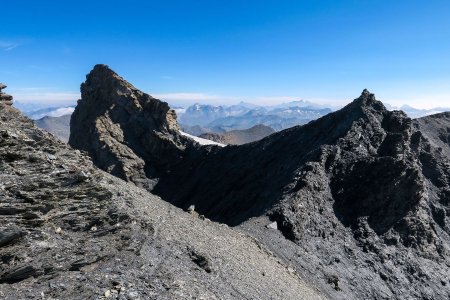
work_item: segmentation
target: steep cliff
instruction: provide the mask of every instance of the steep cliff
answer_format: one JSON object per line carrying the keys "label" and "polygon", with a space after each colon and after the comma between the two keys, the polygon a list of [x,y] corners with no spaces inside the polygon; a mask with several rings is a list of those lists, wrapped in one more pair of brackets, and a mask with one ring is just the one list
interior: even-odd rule
{"label": "steep cliff", "polygon": [[159,177],[169,169],[171,165],[179,161],[186,146],[189,141],[178,134],[178,126],[175,112],[169,108],[168,104],[139,91],[105,65],[96,65],[92,71],[87,75],[86,82],[81,85],[81,97],[71,118],[71,134],[68,143],[73,147],[88,152],[96,165],[114,175],[143,187],[151,190]]}

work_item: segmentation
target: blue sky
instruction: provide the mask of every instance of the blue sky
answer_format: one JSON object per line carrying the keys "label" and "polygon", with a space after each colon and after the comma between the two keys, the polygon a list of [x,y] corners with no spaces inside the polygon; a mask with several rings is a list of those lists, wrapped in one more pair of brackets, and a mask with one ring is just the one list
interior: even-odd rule
{"label": "blue sky", "polygon": [[8,91],[19,101],[45,102],[49,104],[74,103],[79,94],[79,86],[95,63],[105,63],[141,90],[177,105],[195,102],[218,103],[234,103],[242,100],[263,104],[302,99],[334,105],[346,103],[358,96],[363,88],[373,91],[379,99],[395,105],[408,104],[419,107],[450,106],[450,1],[372,1],[368,0],[338,1],[236,1],[232,0],[150,1],[22,1],[2,1],[2,25],[0,31],[0,80],[9,86]]}

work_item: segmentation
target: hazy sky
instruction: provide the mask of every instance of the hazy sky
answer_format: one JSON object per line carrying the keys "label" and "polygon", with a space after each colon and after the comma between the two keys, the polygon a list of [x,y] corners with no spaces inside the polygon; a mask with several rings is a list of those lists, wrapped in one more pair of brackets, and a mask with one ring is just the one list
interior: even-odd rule
{"label": "hazy sky", "polygon": [[9,86],[8,91],[19,101],[45,101],[51,104],[74,102],[79,96],[79,86],[95,63],[105,63],[138,88],[152,95],[175,104],[185,104],[194,102],[219,103],[234,103],[242,100],[257,103],[273,103],[301,99],[336,105],[343,104],[357,97],[363,89],[367,88],[376,94],[378,99],[395,105],[408,104],[419,107],[450,106],[450,1],[385,1],[381,0],[325,1],[236,1],[232,0],[128,1],[16,1],[1,1],[2,17],[0,35],[0,80]]}

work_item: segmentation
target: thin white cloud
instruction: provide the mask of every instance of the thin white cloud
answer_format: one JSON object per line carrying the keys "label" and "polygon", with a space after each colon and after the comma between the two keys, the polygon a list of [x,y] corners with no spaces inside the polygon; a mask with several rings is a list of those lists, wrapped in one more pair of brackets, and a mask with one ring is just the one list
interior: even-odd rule
{"label": "thin white cloud", "polygon": [[71,114],[73,113],[74,109],[73,107],[61,107],[63,108],[59,108],[49,113],[48,116],[55,117],[59,117],[64,115]]}
{"label": "thin white cloud", "polygon": [[257,101],[261,103],[274,104],[278,104],[284,102],[290,102],[299,100],[302,98],[290,96],[275,96],[267,97],[261,96],[263,97],[257,97],[253,99],[256,101]]}
{"label": "thin white cloud", "polygon": [[12,45],[11,45],[3,49],[6,51],[9,51],[14,49],[15,48],[19,46],[16,44]]}
{"label": "thin white cloud", "polygon": [[172,104],[181,105],[189,105],[195,103],[222,104],[233,103],[239,100],[239,98],[226,96],[206,94],[207,93],[189,93],[181,92],[179,93],[160,93],[152,94],[153,97],[163,100]]}
{"label": "thin white cloud", "polygon": [[166,75],[164,75],[160,77],[161,79],[166,80],[171,80],[176,79],[174,77]]}
{"label": "thin white cloud", "polygon": [[212,100],[216,100],[223,99],[223,97],[216,95],[211,95],[203,93],[163,93],[161,94],[153,94],[154,97],[164,100],[191,100],[195,101]]}
{"label": "thin white cloud", "polygon": [[20,91],[16,91],[11,90],[10,94],[14,96],[14,100],[18,101],[22,103],[45,103],[50,105],[54,105],[75,104],[80,97],[80,92],[50,92],[40,91],[39,89],[31,90],[24,89]]}
{"label": "thin white cloud", "polygon": [[[52,110],[49,110],[50,108],[44,106],[42,107],[31,107],[31,111],[29,109],[27,114],[30,118],[31,118],[35,120],[40,119],[47,116],[52,117],[60,117],[66,115],[72,114],[75,109],[74,107],[62,107],[56,108]],[[17,107],[26,113],[27,109],[27,108],[30,109],[30,107],[22,106]]]}
{"label": "thin white cloud", "polygon": [[196,93],[181,92],[177,93],[171,93],[151,94],[156,98],[172,103],[179,105],[187,105],[195,103],[200,103],[220,105],[230,105],[235,104],[241,101],[249,102],[254,104],[263,105],[274,105],[298,100],[302,99],[301,97],[289,96],[254,97],[232,96],[219,95],[203,93]]}
{"label": "thin white cloud", "polygon": [[4,51],[10,51],[18,47],[19,45],[18,43],[14,43],[5,41],[0,41],[0,49],[2,49]]}
{"label": "thin white cloud", "polygon": [[[204,93],[189,93],[180,92],[178,93],[171,93],[151,94],[156,98],[160,99],[169,103],[173,106],[180,106],[185,107],[197,103],[217,105],[231,105],[236,104],[241,101],[252,103],[258,105],[270,106],[300,100],[304,100],[331,108],[335,110],[340,108],[351,102],[354,99],[358,97],[358,95],[336,98],[326,98],[310,96],[303,97],[297,96],[259,96],[252,97],[232,96],[216,95]],[[432,94],[424,95],[406,96],[402,98],[390,97],[387,95],[377,95],[377,98],[387,104],[400,107],[405,104],[412,106],[416,108],[427,109],[438,107],[450,107],[450,95],[444,94]]]}
{"label": "thin white cloud", "polygon": [[399,107],[403,105],[407,105],[411,106],[415,108],[426,109],[430,109],[438,107],[450,108],[450,91],[448,92],[442,91],[444,92],[428,92],[424,93],[418,92],[419,93],[409,92],[403,92],[402,94],[396,93],[377,95],[377,99],[394,106]]}
{"label": "thin white cloud", "polygon": [[30,93],[43,91],[56,90],[56,88],[54,87],[24,87],[26,88],[21,88],[15,89],[16,92],[25,93]]}
{"label": "thin white cloud", "polygon": [[403,105],[407,105],[411,106],[415,108],[424,109],[430,109],[438,107],[445,108],[450,108],[450,94],[441,93],[443,94],[435,94],[431,93],[431,94],[422,95],[418,94],[401,97],[387,97],[384,99],[379,99],[382,101],[390,104],[397,107],[401,107]]}

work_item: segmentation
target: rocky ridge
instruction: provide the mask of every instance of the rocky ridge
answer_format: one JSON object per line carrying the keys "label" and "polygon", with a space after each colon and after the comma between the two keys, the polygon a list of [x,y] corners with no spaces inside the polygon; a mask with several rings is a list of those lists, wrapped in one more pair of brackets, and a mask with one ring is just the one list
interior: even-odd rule
{"label": "rocky ridge", "polygon": [[[302,126],[293,127],[251,144],[221,148],[212,146],[204,147],[193,147],[186,143],[177,148],[182,159],[174,159],[165,164],[166,172],[159,172],[157,182],[151,189],[165,200],[185,209],[193,204],[198,212],[214,220],[241,227],[259,239],[272,251],[294,266],[296,270],[330,297],[336,299],[359,299],[363,298],[388,299],[446,299],[450,296],[449,225],[449,181],[450,159],[448,155],[448,114],[413,120],[400,111],[390,112],[365,89],[360,97],[342,109]],[[141,148],[126,141],[127,146],[135,153],[141,153]],[[170,134],[157,136],[164,140],[177,136],[176,129]],[[432,122],[440,124],[438,132]],[[99,97],[97,102],[110,101]],[[102,112],[100,117],[109,115]]]}
{"label": "rocky ridge", "polygon": [[200,135],[199,137],[214,141],[223,144],[236,145],[240,145],[260,140],[265,137],[275,132],[275,130],[267,126],[263,125],[256,125],[252,127],[244,130],[233,130],[223,133],[205,133]]}
{"label": "rocky ridge", "polygon": [[78,150],[74,150],[51,135],[35,127],[33,122],[8,105],[0,104],[0,299],[214,299],[321,299],[320,293],[308,287],[296,272],[268,251],[256,240],[225,225],[214,223],[192,211],[184,212],[140,188],[125,182],[94,167],[90,158]]}

